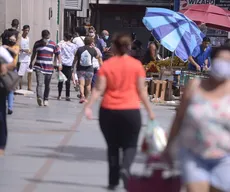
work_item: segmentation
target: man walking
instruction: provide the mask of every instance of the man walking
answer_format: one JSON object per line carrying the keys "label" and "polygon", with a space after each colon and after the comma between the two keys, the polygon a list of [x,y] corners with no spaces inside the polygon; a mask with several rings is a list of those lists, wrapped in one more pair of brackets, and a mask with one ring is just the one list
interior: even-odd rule
{"label": "man walking", "polygon": [[[42,34],[42,39],[35,42],[31,59],[30,68],[31,70],[33,67],[33,62],[36,57],[35,65],[34,63],[34,68],[36,72],[37,86],[36,90],[37,92],[37,102],[39,106],[48,106],[48,101],[50,89],[50,84],[52,76],[54,69],[53,60],[54,54],[57,58],[59,63],[58,64],[58,70],[62,70],[61,59],[60,54],[60,50],[59,48],[54,41],[50,40],[50,32],[47,30],[43,30],[41,36]],[[44,95],[42,89],[43,87],[43,82],[45,85]]]}
{"label": "man walking", "polygon": [[19,62],[20,62],[18,74],[19,75],[21,79],[19,85],[20,89],[22,89],[22,85],[23,77],[24,76],[27,71],[28,73],[27,77],[28,81],[28,90],[31,91],[32,91],[32,68],[31,70],[29,69],[31,53],[29,46],[29,39],[28,35],[30,30],[30,26],[28,25],[24,25],[23,28],[23,32],[21,38],[20,45],[20,49]]}

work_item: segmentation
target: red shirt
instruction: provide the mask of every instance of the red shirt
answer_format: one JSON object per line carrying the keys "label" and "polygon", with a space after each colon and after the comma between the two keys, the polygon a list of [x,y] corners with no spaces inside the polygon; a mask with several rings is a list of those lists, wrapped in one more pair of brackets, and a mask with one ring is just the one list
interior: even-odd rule
{"label": "red shirt", "polygon": [[137,81],[139,77],[145,78],[146,74],[141,62],[129,56],[115,56],[104,62],[104,63],[100,69],[98,75],[105,77],[107,81],[107,85],[103,99],[102,104],[101,104],[103,108],[118,110],[131,109],[140,109],[140,101],[137,88]]}

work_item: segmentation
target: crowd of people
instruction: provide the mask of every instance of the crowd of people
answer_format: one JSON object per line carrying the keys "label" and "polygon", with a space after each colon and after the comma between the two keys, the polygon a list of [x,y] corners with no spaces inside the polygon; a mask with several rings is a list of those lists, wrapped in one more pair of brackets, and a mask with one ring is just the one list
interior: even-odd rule
{"label": "crowd of people", "polygon": [[[66,76],[66,101],[70,101],[70,92],[71,80],[79,89],[80,93],[79,98],[81,103],[85,103],[85,114],[88,119],[92,119],[92,105],[103,95],[99,115],[99,122],[101,130],[107,144],[109,170],[108,189],[115,190],[119,184],[120,177],[122,178],[126,189],[128,189],[128,182],[130,175],[130,167],[136,154],[138,137],[141,128],[140,99],[148,113],[150,121],[156,119],[150,105],[145,87],[145,71],[142,65],[154,60],[161,59],[158,53],[159,45],[154,38],[150,37],[147,51],[141,54],[142,44],[136,38],[136,34],[119,33],[110,38],[109,32],[105,30],[99,35],[94,27],[89,27],[87,31],[85,27],[78,27],[75,34],[65,33],[64,39],[57,44],[51,40],[51,33],[47,30],[42,30],[41,39],[35,42],[32,50],[30,49],[28,35],[31,28],[27,25],[23,26],[22,33],[18,32],[19,20],[12,20],[12,28],[6,30],[2,35],[3,45],[0,49],[1,64],[0,68],[1,75],[6,74],[8,69],[16,72],[21,78],[28,72],[28,90],[31,90],[31,72],[35,70],[37,83],[36,90],[38,106],[48,106],[51,78],[55,69]],[[229,145],[230,139],[230,111],[229,107],[230,97],[230,49],[229,40],[222,46],[212,50],[209,38],[205,37],[202,44],[195,49],[189,60],[189,70],[196,71],[210,70],[208,81],[196,79],[190,82],[185,91],[169,135],[167,146],[161,158],[168,163],[172,162],[170,151],[175,140],[179,139],[180,146],[178,146],[180,153],[179,158],[181,163],[182,177],[188,192],[194,192],[198,191],[207,192],[230,191],[230,178],[228,172],[230,168],[230,149]],[[0,155],[4,154],[7,138],[6,113],[6,98],[8,98],[8,115],[13,113],[13,91],[8,92],[0,85]],[[58,85],[57,99],[60,101],[64,82],[60,81]],[[120,149],[123,149],[123,162],[120,157]],[[18,88],[22,88],[21,80]],[[45,88],[43,93],[43,83]]]}

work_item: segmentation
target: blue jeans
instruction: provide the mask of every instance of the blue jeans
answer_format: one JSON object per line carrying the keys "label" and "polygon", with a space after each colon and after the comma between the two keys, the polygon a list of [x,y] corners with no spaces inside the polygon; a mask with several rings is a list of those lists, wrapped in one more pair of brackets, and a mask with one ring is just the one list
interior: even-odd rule
{"label": "blue jeans", "polygon": [[9,110],[13,110],[14,96],[14,91],[10,91],[8,94],[7,99],[8,97],[8,108]]}

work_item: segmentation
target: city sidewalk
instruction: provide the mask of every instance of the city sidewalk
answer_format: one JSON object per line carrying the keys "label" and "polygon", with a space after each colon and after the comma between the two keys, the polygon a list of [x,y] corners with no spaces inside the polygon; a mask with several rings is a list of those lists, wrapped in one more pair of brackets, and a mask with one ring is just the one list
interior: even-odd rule
{"label": "city sidewalk", "polygon": [[[107,184],[107,173],[106,148],[104,140],[99,129],[97,118],[98,105],[94,107],[95,120],[90,121],[86,120],[83,115],[83,106],[78,103],[77,93],[73,91],[71,96],[74,98],[71,102],[61,101],[57,101],[57,84],[53,82],[51,92],[50,107],[37,107],[35,95],[24,96],[18,95],[15,98],[14,114],[8,117],[9,139],[5,157],[0,157],[0,192],[48,192],[52,191],[59,192],[102,192],[107,191],[105,188]],[[158,119],[167,130],[176,111],[171,107],[153,106],[153,109],[156,113]],[[143,167],[143,157],[138,154],[136,161],[132,169],[135,172],[140,172]],[[143,109],[143,125],[145,125],[147,119],[145,111]],[[121,186],[120,191],[123,191]]]}

